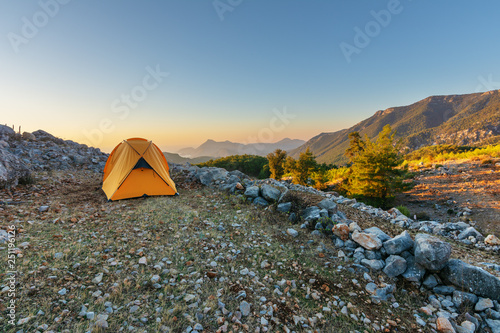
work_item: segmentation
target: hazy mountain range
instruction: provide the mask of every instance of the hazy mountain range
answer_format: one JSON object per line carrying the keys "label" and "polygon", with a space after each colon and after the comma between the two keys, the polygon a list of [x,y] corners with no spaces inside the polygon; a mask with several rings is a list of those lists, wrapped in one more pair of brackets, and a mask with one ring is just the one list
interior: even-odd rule
{"label": "hazy mountain range", "polygon": [[208,140],[198,147],[193,149],[192,147],[180,149],[177,153],[182,157],[192,158],[207,157],[218,158],[233,155],[238,155],[247,154],[265,156],[269,153],[279,149],[290,151],[304,144],[305,140],[292,139],[286,138],[274,143],[256,143],[244,144],[227,141],[219,142],[212,140]]}
{"label": "hazy mountain range", "polygon": [[330,133],[322,133],[310,139],[306,143],[290,152],[291,156],[296,157],[309,147],[316,156],[317,161],[329,163],[346,163],[344,153],[349,144],[348,137],[349,132],[358,131],[364,137],[365,133],[370,138],[376,137],[386,124],[390,124],[397,132],[396,136],[403,139],[403,144],[411,150],[424,146],[436,144],[448,144],[471,145],[497,141],[500,137],[500,90],[494,90],[489,92],[458,95],[432,96],[407,106],[394,107],[376,112],[373,116],[358,123],[350,128]]}

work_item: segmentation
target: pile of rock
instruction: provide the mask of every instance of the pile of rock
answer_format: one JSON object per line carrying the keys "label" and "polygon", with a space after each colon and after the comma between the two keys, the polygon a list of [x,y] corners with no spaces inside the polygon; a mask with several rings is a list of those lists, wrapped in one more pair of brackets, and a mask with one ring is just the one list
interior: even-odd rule
{"label": "pile of rock", "polygon": [[0,188],[14,186],[31,176],[31,171],[46,170],[67,170],[75,168],[85,168],[97,172],[102,172],[108,155],[95,148],[91,147],[68,140],[63,140],[41,130],[30,133],[24,132],[22,135],[15,132],[12,128],[0,124]]}
{"label": "pile of rock", "polygon": [[[311,187],[299,185],[273,179],[257,180],[252,180],[244,174],[238,171],[229,172],[223,168],[207,167],[201,168],[188,164],[184,165],[171,164],[172,171],[185,173],[188,179],[197,180],[204,185],[235,193],[244,194],[249,201],[261,206],[265,206],[278,202],[278,210],[284,212],[291,212],[290,220],[294,222],[300,220],[290,203],[282,201],[288,191],[295,191],[314,194],[324,197],[330,201],[329,205],[337,204],[348,205],[353,208],[379,218],[382,218],[405,229],[415,229],[422,232],[447,237],[484,250],[500,252],[500,240],[494,235],[489,235],[485,237],[473,227],[465,222],[452,222],[442,223],[435,221],[416,221],[404,215],[395,208],[385,211],[342,196],[337,196],[317,190]],[[333,225],[347,220],[341,211],[331,211],[326,214],[325,208],[314,206],[306,209],[301,218],[309,228],[312,222],[316,228],[319,218],[322,227],[318,229],[329,233]]]}
{"label": "pile of rock", "polygon": [[[278,211],[289,214],[289,219],[293,222],[301,221],[301,228],[308,230],[313,229],[312,234],[329,236],[338,249],[338,256],[352,259],[351,269],[362,273],[377,272],[382,273],[390,279],[403,279],[419,285],[430,293],[428,304],[415,314],[418,323],[423,326],[430,322],[435,330],[443,331],[447,325],[457,332],[474,332],[489,326],[495,333],[500,327],[500,279],[479,267],[472,266],[460,260],[454,259],[450,260],[451,248],[450,244],[428,233],[451,237],[460,240],[468,240],[472,244],[471,236],[477,241],[485,239],[475,229],[463,222],[442,224],[433,221],[417,222],[403,215],[396,208],[386,211],[360,203],[355,200],[324,193],[308,187],[280,182],[272,179],[253,181],[239,171],[230,172],[220,168],[200,168],[188,165],[171,165],[173,171],[182,172],[208,186],[240,194],[255,205],[264,207],[274,204]],[[414,238],[406,231],[392,238],[376,226],[362,230],[357,223],[348,219],[342,211],[338,209],[338,204],[348,205],[373,216],[384,218],[401,227],[423,231]],[[285,202],[288,190],[293,190],[321,195],[326,198],[314,206],[308,207],[300,212],[291,202]],[[376,283],[372,281],[365,288],[371,295],[374,302],[386,301],[391,298],[396,284]],[[466,304],[475,310],[458,324],[460,310]],[[287,228],[286,233],[294,238],[299,234],[294,228]],[[498,251],[498,245],[488,247]],[[420,317],[425,316],[426,322]]]}

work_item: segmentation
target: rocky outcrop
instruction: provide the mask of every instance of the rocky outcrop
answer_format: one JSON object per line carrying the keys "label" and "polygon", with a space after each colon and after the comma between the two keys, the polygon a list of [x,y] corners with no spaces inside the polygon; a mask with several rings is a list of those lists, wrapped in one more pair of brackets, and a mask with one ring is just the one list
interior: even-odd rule
{"label": "rocky outcrop", "polygon": [[0,124],[0,188],[14,186],[24,181],[29,178],[32,171],[50,170],[70,170],[76,168],[82,168],[91,170],[97,172],[102,172],[108,155],[95,148],[73,142],[73,141],[60,139],[44,131],[39,130],[32,133],[24,132],[23,135],[17,134],[9,127]]}
{"label": "rocky outcrop", "polygon": [[15,155],[11,153],[5,149],[0,149],[0,188],[6,188],[13,187],[17,186],[19,182],[24,182],[28,181],[31,176],[31,172],[27,166]]}

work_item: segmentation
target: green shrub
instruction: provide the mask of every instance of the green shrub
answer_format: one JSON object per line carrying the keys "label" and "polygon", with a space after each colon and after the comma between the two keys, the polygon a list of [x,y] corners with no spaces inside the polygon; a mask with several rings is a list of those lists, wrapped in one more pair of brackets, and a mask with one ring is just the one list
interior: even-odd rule
{"label": "green shrub", "polygon": [[267,178],[270,174],[269,170],[268,161],[266,157],[244,154],[246,155],[234,155],[221,158],[213,160],[213,159],[203,163],[197,164],[200,167],[218,167],[223,168],[229,171],[238,170],[250,176],[262,178]]}
{"label": "green shrub", "polygon": [[402,214],[408,217],[412,217],[410,216],[410,212],[409,210],[406,206],[400,205],[396,207]]}

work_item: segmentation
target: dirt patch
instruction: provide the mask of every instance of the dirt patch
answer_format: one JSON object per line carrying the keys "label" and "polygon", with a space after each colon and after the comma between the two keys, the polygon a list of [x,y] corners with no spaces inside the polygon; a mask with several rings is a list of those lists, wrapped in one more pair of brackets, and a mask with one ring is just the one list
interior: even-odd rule
{"label": "dirt patch", "polygon": [[[411,214],[443,222],[465,220],[474,226],[484,235],[492,234],[500,235],[500,168],[493,163],[486,163],[479,161],[455,162],[444,163],[442,167],[438,166],[421,170],[415,178],[414,188],[397,196],[397,203],[405,206],[409,209]],[[471,216],[457,217],[458,213],[464,212],[465,208],[471,210]]]}

